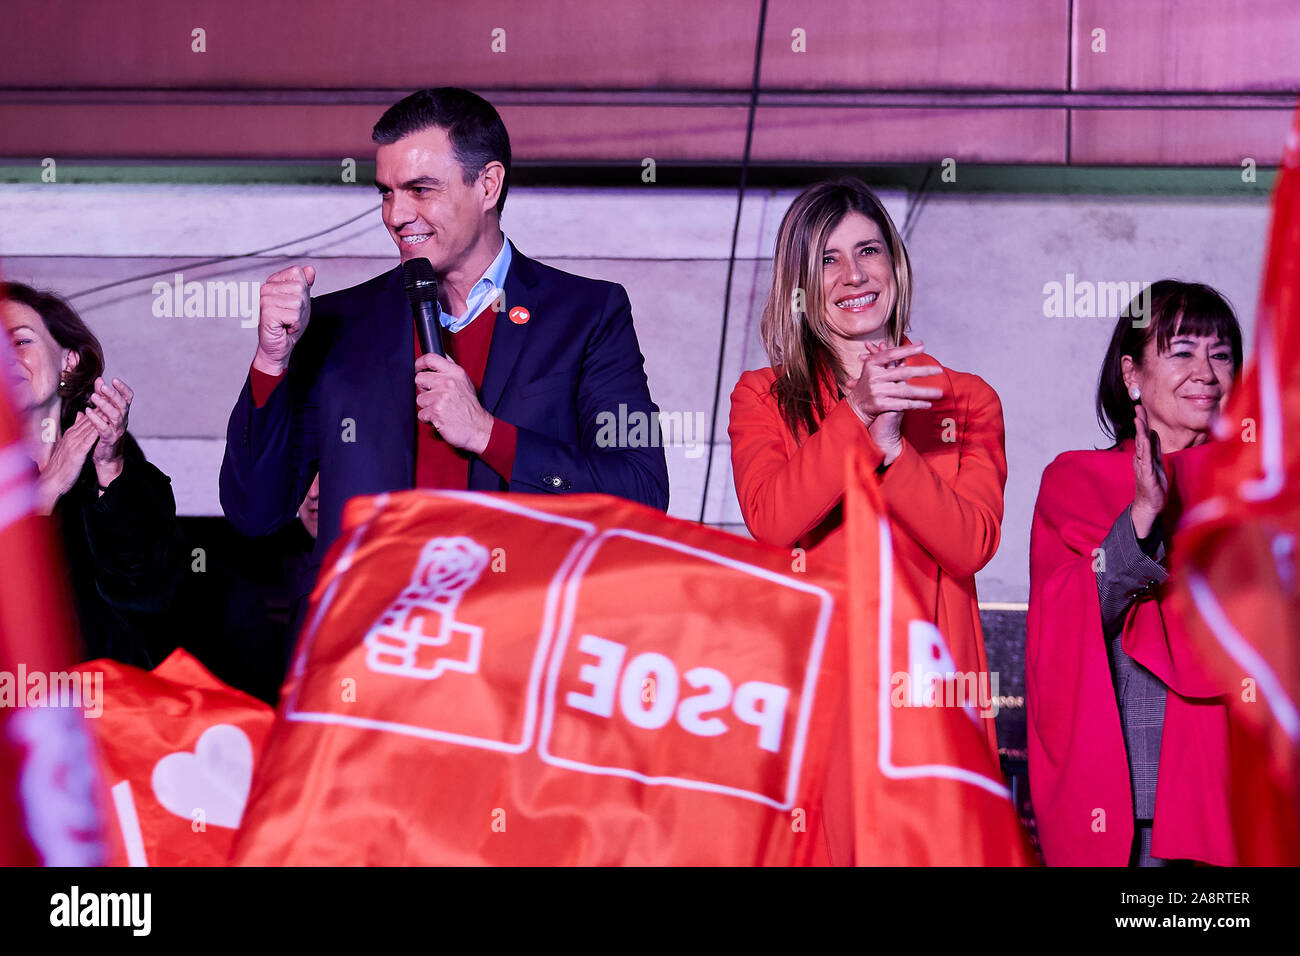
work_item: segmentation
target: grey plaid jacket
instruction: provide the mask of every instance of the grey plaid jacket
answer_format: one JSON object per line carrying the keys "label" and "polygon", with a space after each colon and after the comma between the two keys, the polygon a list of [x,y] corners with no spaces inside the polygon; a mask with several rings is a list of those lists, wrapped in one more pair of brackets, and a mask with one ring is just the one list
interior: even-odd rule
{"label": "grey plaid jacket", "polygon": [[1106,639],[1127,752],[1135,815],[1138,820],[1153,820],[1167,688],[1158,678],[1126,654],[1121,647],[1121,633],[1129,608],[1137,601],[1150,599],[1152,590],[1166,580],[1167,572],[1161,563],[1167,554],[1158,523],[1147,540],[1148,554],[1136,537],[1131,518],[1131,504],[1116,520],[1102,544],[1104,559],[1102,569],[1097,571],[1097,581],[1104,635]]}

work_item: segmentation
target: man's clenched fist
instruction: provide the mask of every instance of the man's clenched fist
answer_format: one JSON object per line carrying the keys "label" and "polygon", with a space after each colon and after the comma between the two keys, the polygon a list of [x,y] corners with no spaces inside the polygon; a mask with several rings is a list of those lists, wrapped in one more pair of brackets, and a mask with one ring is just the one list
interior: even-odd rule
{"label": "man's clenched fist", "polygon": [[253,364],[259,371],[279,376],[287,369],[291,352],[307,327],[310,314],[310,289],[315,277],[315,268],[309,265],[304,267],[292,266],[271,275],[261,287],[257,350]]}

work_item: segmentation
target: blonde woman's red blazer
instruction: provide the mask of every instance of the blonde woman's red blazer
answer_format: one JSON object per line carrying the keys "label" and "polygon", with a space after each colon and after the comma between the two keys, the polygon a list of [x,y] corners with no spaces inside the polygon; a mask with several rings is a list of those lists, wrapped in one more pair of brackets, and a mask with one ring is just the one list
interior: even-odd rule
{"label": "blonde woman's red blazer", "polygon": [[[987,670],[974,577],[998,550],[1007,470],[1002,409],[997,394],[981,377],[944,368],[940,375],[911,380],[912,384],[943,389],[943,397],[927,409],[903,413],[903,451],[877,481],[889,510],[895,550],[905,576],[949,644],[958,671],[979,673]],[[770,390],[776,374],[769,368],[744,372],[732,393],[729,431],[735,484],[744,522],[757,540],[778,546],[809,548],[808,563],[824,556],[843,563],[846,556],[841,511],[848,454],[855,448],[862,448],[877,467],[884,457],[848,403],[830,395],[825,406],[829,409],[817,432],[799,445],[785,424]],[[928,354],[909,357],[906,365],[941,365]],[[983,720],[991,751],[997,752],[992,718]]]}

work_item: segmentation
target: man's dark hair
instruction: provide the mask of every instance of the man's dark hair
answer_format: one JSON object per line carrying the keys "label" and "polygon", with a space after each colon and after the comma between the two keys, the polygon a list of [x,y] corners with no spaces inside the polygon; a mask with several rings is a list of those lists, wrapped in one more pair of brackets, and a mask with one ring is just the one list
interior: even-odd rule
{"label": "man's dark hair", "polygon": [[499,114],[489,102],[476,94],[460,88],[443,87],[420,90],[405,97],[387,109],[372,129],[372,141],[378,145],[390,145],[407,136],[435,127],[446,130],[466,184],[473,184],[485,166],[492,161],[500,162],[504,168],[501,191],[496,206],[499,216],[503,210],[509,183],[511,152],[508,134]]}

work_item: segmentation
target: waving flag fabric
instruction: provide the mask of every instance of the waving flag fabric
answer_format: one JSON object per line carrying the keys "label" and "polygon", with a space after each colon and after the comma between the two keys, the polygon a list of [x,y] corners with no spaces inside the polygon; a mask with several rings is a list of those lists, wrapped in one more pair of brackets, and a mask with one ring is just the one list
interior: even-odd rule
{"label": "waving flag fabric", "polygon": [[[233,859],[244,864],[638,864],[1023,863],[1030,859],[1013,810],[970,708],[923,705],[894,707],[876,694],[882,670],[906,669],[909,653],[941,666],[943,641],[897,582],[889,546],[876,539],[878,499],[854,497],[855,519],[869,522],[855,596],[869,620],[846,642],[842,567],[801,558],[610,497],[406,492],[352,500],[316,590],[274,732],[258,770]],[[854,692],[868,695],[848,734],[846,654],[852,654]],[[887,640],[883,656],[876,654],[883,605]],[[878,579],[887,586],[884,605],[873,596]],[[854,788],[861,792],[855,848]]]}
{"label": "waving flag fabric", "polygon": [[104,783],[109,789],[112,840],[111,865],[224,865],[243,814],[254,769],[275,716],[267,704],[221,683],[184,649],[177,650],[151,672],[104,659],[79,666],[78,670],[102,675],[101,715],[87,722],[94,731]]}
{"label": "waving flag fabric", "polygon": [[1207,478],[1175,537],[1172,594],[1177,615],[1190,638],[1186,651],[1233,695],[1233,815],[1242,863],[1300,865],[1300,592],[1297,588],[1297,553],[1300,542],[1300,116],[1297,112],[1277,182],[1268,260],[1257,318],[1255,356],[1233,392],[1208,453]]}
{"label": "waving flag fabric", "polygon": [[943,635],[926,618],[899,569],[892,542],[893,532],[868,464],[860,458],[852,462],[846,502],[849,542],[849,656],[854,777],[855,860],[871,865],[1028,865],[1035,861],[997,763],[989,751],[982,718],[996,714],[998,682],[994,674],[957,672]]}
{"label": "waving flag fabric", "polygon": [[257,864],[795,864],[825,859],[819,808],[829,732],[841,704],[843,661],[839,581],[792,571],[790,554],[607,496],[506,496],[416,491],[353,499],[316,588],[297,655],[235,849],[237,862]]}

